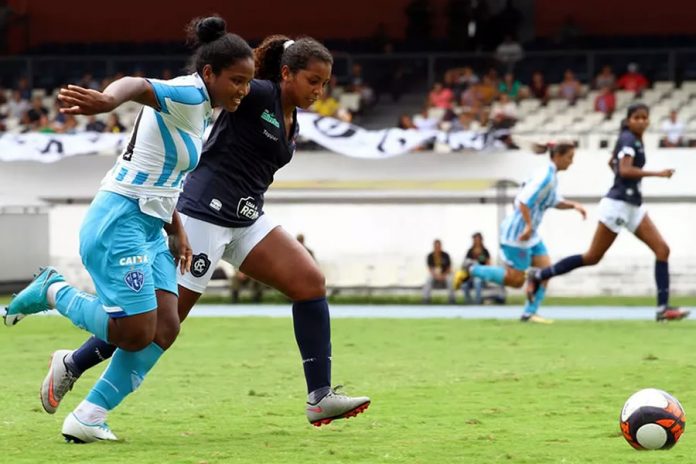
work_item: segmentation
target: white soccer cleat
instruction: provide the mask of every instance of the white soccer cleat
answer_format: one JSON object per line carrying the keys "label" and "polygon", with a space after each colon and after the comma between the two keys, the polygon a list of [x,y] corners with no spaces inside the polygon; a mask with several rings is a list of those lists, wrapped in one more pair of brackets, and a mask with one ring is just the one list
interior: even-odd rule
{"label": "white soccer cleat", "polygon": [[313,425],[317,427],[331,423],[334,420],[354,417],[363,412],[369,407],[371,400],[367,397],[350,397],[336,391],[341,387],[340,385],[331,389],[329,393],[316,404],[307,403],[306,408],[306,414],[309,422]]}
{"label": "white soccer cleat", "polygon": [[110,429],[106,423],[96,424],[85,424],[78,419],[75,414],[71,412],[66,418],[63,424],[62,430],[62,434],[67,442],[71,442],[80,444],[85,443],[90,443],[98,441],[117,441],[118,439]]}
{"label": "white soccer cleat", "polygon": [[54,414],[59,406],[66,393],[71,390],[78,377],[74,376],[67,368],[64,363],[65,356],[72,352],[69,350],[57,350],[51,357],[49,364],[49,370],[42,384],[40,392],[40,397],[42,405],[45,411],[50,414]]}

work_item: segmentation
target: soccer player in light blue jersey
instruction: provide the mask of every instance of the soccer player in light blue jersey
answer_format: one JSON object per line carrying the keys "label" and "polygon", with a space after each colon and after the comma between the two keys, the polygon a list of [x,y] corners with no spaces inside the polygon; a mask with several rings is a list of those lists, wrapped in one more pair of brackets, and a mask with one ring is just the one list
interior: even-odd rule
{"label": "soccer player in light blue jersey", "polygon": [[[105,178],[86,215],[80,231],[80,256],[96,287],[96,295],[87,294],[68,284],[55,268],[49,267],[42,270],[32,283],[15,297],[6,309],[5,324],[11,327],[28,315],[54,307],[77,326],[118,347],[108,367],[84,401],[64,421],[62,432],[66,439],[77,442],[117,439],[106,424],[106,415],[138,386],[166,349],[174,342],[179,330],[177,275],[177,262],[182,274],[191,270],[192,250],[176,207],[185,174],[198,165],[205,130],[211,120],[213,107],[221,107],[230,112],[236,111],[249,88],[254,72],[253,51],[241,37],[226,32],[224,21],[218,17],[193,20],[189,29],[197,49],[192,61],[193,73],[167,81],[129,77],[117,80],[101,92],[73,86],[61,90],[59,97],[64,106],[62,113],[86,115],[109,112],[128,100],[143,104],[126,149]],[[174,257],[168,246],[165,231],[173,241]]]}
{"label": "soccer player in light blue jersey", "polygon": [[[547,209],[552,208],[577,210],[585,218],[586,212],[583,206],[578,203],[562,199],[557,190],[557,172],[567,170],[573,161],[575,150],[573,143],[563,143],[545,145],[538,151],[542,153],[550,151],[550,161],[524,184],[515,199],[513,212],[507,216],[501,225],[500,244],[505,266],[489,266],[466,262],[455,278],[455,287],[472,277],[477,277],[483,280],[517,288],[522,287],[525,282],[525,273],[531,266],[538,267],[548,266],[550,262],[547,250],[537,230]],[[521,320],[540,323],[548,323],[553,322],[536,314],[545,293],[546,281],[536,289],[536,296],[533,301],[527,301]]]}

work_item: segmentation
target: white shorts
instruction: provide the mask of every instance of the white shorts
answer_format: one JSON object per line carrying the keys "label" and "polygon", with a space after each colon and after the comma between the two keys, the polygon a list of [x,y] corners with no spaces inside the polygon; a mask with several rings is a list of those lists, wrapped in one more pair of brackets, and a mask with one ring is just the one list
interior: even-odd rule
{"label": "white shorts", "polygon": [[177,271],[177,283],[190,290],[202,294],[210,280],[219,260],[223,259],[238,269],[246,257],[256,245],[278,225],[265,214],[259,217],[257,221],[248,227],[236,228],[223,227],[190,217],[179,213],[193,251],[191,271],[182,275]]}
{"label": "white shorts", "polygon": [[599,221],[617,235],[623,227],[634,233],[647,213],[646,209],[643,205],[637,206],[623,201],[604,197],[601,199],[598,208]]}

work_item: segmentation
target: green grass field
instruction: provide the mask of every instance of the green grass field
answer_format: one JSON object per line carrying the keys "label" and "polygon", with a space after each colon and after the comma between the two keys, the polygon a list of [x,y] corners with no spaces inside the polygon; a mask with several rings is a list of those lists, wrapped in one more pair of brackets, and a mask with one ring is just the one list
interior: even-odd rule
{"label": "green grass field", "polygon": [[560,322],[552,326],[524,325],[514,321],[432,320],[334,320],[334,380],[354,393],[371,395],[374,403],[364,415],[317,429],[307,423],[303,412],[304,384],[290,319],[194,319],[187,321],[176,345],[167,353],[139,390],[111,415],[109,423],[122,442],[76,446],[63,443],[60,431],[63,417],[84,397],[101,369],[85,374],[54,417],[43,413],[38,400],[38,390],[50,352],[57,348],[75,346],[87,337],[63,319],[34,317],[12,329],[0,328],[0,359],[3,389],[0,398],[0,462],[5,463],[357,463],[689,463],[696,454],[696,442],[687,430],[680,443],[669,452],[636,452],[620,436],[617,419],[624,401],[634,391],[644,387],[664,388],[678,397],[688,412],[696,407],[693,379],[696,374],[694,323],[660,324],[649,322]]}

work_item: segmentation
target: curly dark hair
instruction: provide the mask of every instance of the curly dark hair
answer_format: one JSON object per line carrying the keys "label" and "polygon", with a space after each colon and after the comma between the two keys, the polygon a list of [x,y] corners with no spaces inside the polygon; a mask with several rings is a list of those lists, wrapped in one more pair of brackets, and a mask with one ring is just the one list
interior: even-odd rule
{"label": "curly dark hair", "polygon": [[239,36],[226,31],[226,22],[219,16],[194,18],[187,26],[186,30],[189,42],[196,50],[190,61],[188,68],[191,72],[195,71],[200,74],[205,65],[211,65],[213,73],[218,74],[223,69],[241,60],[253,57],[253,51],[246,41]]}

